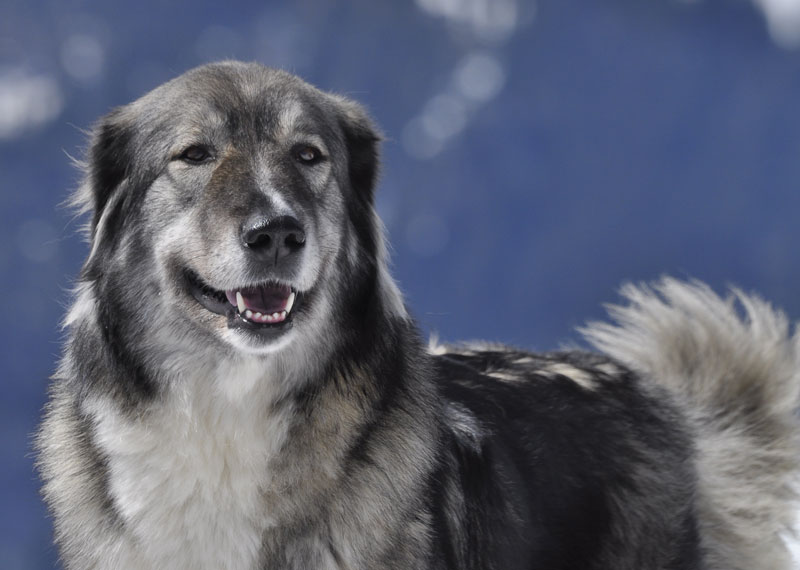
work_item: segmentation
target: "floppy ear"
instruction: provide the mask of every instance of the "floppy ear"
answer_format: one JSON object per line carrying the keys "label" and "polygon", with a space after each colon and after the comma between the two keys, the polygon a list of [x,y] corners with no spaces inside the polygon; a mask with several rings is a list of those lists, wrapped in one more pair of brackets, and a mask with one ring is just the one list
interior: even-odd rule
{"label": "floppy ear", "polygon": [[94,234],[105,207],[114,191],[128,175],[128,166],[132,164],[131,149],[133,131],[124,117],[123,109],[119,108],[106,115],[96,127],[92,135],[88,158],[88,169],[84,192],[90,194],[84,196],[84,208],[92,211],[91,233]]}
{"label": "floppy ear", "polygon": [[84,172],[84,178],[80,186],[65,204],[73,208],[77,215],[91,214],[91,221],[83,228],[90,241],[94,238],[99,222],[110,198],[114,191],[128,175],[128,170],[132,153],[130,149],[133,136],[133,130],[124,118],[124,108],[118,108],[101,119],[95,126],[91,132],[88,150],[85,161],[76,161]]}
{"label": "floppy ear", "polygon": [[380,229],[374,209],[374,192],[379,170],[379,143],[383,138],[362,106],[346,98],[334,96],[339,121],[348,155],[348,174],[354,198],[347,201],[349,217],[354,227],[360,243],[367,253],[370,259],[379,259],[381,255],[381,242]]}
{"label": "floppy ear", "polygon": [[336,97],[337,102],[340,109],[340,122],[345,138],[349,159],[348,172],[351,184],[356,196],[364,200],[368,205],[372,204],[375,184],[378,176],[379,166],[379,147],[382,137],[375,125],[361,105],[344,98]]}
{"label": "floppy ear", "polygon": [[145,186],[148,171],[141,168],[136,169],[134,144],[135,130],[131,112],[125,107],[120,107],[107,115],[98,122],[92,133],[85,168],[85,176],[82,186],[72,200],[79,213],[91,213],[91,219],[85,229],[92,246],[82,273],[84,279],[93,279],[102,273],[101,269],[105,255],[116,248],[118,240],[112,237],[118,234],[115,230],[131,216],[138,206],[135,189]]}

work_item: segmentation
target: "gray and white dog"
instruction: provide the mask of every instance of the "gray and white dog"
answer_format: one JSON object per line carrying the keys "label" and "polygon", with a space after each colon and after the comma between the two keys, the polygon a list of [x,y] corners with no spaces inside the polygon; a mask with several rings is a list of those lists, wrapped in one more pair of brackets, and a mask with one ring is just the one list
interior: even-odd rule
{"label": "gray and white dog", "polygon": [[495,345],[425,346],[389,272],[373,200],[380,137],[360,105],[316,89],[286,72],[228,61],[195,69],[104,117],[94,131],[76,204],[89,214],[90,249],[66,323],[69,334],[38,439],[39,465],[63,563],[67,569],[209,569],[784,570],[792,565],[781,535],[792,523],[799,452],[795,410],[800,389],[798,346],[783,315],[755,297],[737,293],[723,300],[701,284],[670,281],[623,290],[628,302],[612,310],[617,324],[592,324],[584,331],[602,354],[578,352],[535,354]]}

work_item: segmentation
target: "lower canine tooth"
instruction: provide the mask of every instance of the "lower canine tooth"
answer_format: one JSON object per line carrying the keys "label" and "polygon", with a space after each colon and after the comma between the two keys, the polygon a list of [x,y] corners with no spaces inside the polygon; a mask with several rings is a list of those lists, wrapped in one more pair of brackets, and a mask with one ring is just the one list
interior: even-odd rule
{"label": "lower canine tooth", "polygon": [[287,300],[286,306],[284,310],[287,315],[292,309],[295,299],[296,295],[294,291],[292,291]]}
{"label": "lower canine tooth", "polygon": [[240,313],[244,313],[246,310],[246,306],[243,299],[242,295],[240,291],[237,291],[236,296],[237,306]]}

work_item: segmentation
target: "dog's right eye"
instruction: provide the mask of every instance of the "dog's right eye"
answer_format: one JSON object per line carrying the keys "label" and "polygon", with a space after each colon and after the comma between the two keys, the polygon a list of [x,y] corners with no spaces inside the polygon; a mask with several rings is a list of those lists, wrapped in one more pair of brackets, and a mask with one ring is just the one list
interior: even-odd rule
{"label": "dog's right eye", "polygon": [[309,144],[301,144],[294,147],[293,152],[296,159],[301,163],[307,165],[313,165],[323,160],[323,156],[320,150],[314,146]]}
{"label": "dog's right eye", "polygon": [[176,159],[191,164],[201,164],[213,160],[214,157],[209,149],[203,146],[197,145],[192,145],[186,149],[176,157]]}

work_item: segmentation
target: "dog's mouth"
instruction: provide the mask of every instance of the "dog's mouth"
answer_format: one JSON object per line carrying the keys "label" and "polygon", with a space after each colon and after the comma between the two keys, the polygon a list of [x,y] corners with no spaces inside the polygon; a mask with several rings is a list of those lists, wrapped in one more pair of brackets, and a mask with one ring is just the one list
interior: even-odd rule
{"label": "dog's mouth", "polygon": [[261,328],[281,327],[291,321],[292,313],[297,301],[298,292],[289,285],[273,281],[227,290],[217,290],[208,285],[196,273],[186,270],[186,279],[189,291],[196,301],[208,311],[229,317],[229,326],[244,325]]}

